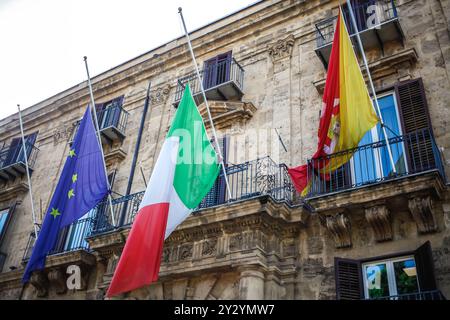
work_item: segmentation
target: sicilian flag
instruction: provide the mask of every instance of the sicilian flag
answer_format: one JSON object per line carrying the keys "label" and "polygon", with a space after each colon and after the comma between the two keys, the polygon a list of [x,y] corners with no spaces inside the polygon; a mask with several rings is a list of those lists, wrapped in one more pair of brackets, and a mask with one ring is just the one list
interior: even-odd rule
{"label": "sicilian flag", "polygon": [[[338,17],[332,46],[325,87],[318,133],[318,143],[317,150],[311,159],[316,159],[345,150],[356,148],[366,132],[375,126],[379,121],[376,114],[363,77],[340,9]],[[329,174],[344,165],[354,155],[350,152],[332,157],[332,161],[312,161],[313,165],[309,167],[305,165],[289,169],[288,171],[297,190],[303,195],[307,193],[309,182],[308,176],[314,172],[329,180]]]}
{"label": "sicilian flag", "polygon": [[207,135],[202,118],[193,99],[189,86],[187,85],[171,126],[161,150],[135,220],[133,224],[107,293],[108,297],[133,290],[149,284],[157,280],[159,271],[164,240],[171,234],[178,225],[186,219],[191,212],[195,209],[212,187],[218,175],[220,168],[216,153]]}

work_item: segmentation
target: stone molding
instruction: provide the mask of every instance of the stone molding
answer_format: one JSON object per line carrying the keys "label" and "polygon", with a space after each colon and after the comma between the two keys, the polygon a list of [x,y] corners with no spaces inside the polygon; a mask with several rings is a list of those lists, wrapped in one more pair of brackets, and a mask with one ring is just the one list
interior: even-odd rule
{"label": "stone molding", "polygon": [[[248,120],[251,119],[257,110],[257,108],[250,102],[228,101],[209,101],[209,105],[214,125],[218,130],[232,127],[237,121],[243,124]],[[210,122],[207,113],[206,107],[204,103],[201,103],[198,108],[200,113],[204,120],[205,126],[207,129],[210,128]]]}
{"label": "stone molding", "polygon": [[268,48],[268,52],[271,57],[273,62],[286,58],[291,58],[292,54],[293,48],[295,41],[294,34],[293,36],[292,34],[287,37],[279,40],[274,43],[270,44]]}
{"label": "stone molding", "polygon": [[390,212],[385,205],[381,205],[377,206],[370,207],[365,209],[365,217],[368,223],[373,230],[376,241],[385,241],[393,239],[393,235],[391,223],[391,217]]}
{"label": "stone molding", "polygon": [[158,87],[153,91],[151,91],[150,96],[152,106],[163,104],[166,102],[169,96],[171,88],[169,84],[166,84],[166,85]]}
{"label": "stone molding", "polygon": [[435,211],[433,207],[433,201],[429,195],[425,197],[414,197],[408,200],[408,206],[411,214],[417,226],[419,233],[429,233],[437,231],[438,229],[435,216]]}

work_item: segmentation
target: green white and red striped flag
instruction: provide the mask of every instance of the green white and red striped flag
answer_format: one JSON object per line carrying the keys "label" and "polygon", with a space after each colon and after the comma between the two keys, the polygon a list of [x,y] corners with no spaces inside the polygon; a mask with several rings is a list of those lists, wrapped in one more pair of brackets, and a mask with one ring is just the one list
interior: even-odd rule
{"label": "green white and red striped flag", "polygon": [[202,118],[193,99],[189,86],[187,85],[171,126],[161,150],[135,220],[130,232],[107,293],[108,297],[133,290],[149,284],[157,280],[159,271],[163,245],[164,241],[180,223],[184,221],[202,200],[212,187],[218,175],[220,168],[216,153],[208,138]]}

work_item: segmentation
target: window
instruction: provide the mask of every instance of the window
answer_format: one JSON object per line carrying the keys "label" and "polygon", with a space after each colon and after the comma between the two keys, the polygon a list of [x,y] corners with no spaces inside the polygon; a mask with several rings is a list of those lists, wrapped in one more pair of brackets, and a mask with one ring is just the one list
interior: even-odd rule
{"label": "window", "polygon": [[8,208],[0,211],[0,243],[3,238],[9,219],[10,215],[9,210],[9,208]]}
{"label": "window", "polygon": [[374,299],[384,297],[398,296],[430,291],[437,290],[434,272],[434,267],[430,242],[429,241],[414,251],[396,256],[392,255],[384,257],[358,260],[335,258],[335,269],[336,291],[337,299]]}
{"label": "window", "polygon": [[105,103],[96,104],[96,108],[98,116],[98,120],[100,129],[104,129],[110,127],[119,127],[120,117],[124,96],[119,97]]}
{"label": "window", "polygon": [[[17,137],[12,139],[9,148],[9,150],[1,166],[4,167],[14,164],[18,162],[25,162],[23,146],[22,139],[21,137]],[[32,148],[36,142],[37,132],[31,134],[24,137],[27,151],[27,157],[29,157],[32,151]]]}
{"label": "window", "polygon": [[204,89],[206,90],[213,87],[226,82],[230,80],[230,71],[232,55],[231,51],[226,53],[217,56],[204,62],[204,74],[203,81]]}
{"label": "window", "polygon": [[[221,204],[225,202],[226,196],[226,183],[223,177],[223,171],[221,167],[219,175],[210,191],[207,194],[200,204],[200,208],[208,207]],[[219,139],[219,144],[224,160],[225,167],[226,165],[227,167],[228,157],[229,141],[226,135],[223,138]],[[211,142],[214,147],[216,145],[213,139]]]}
{"label": "window", "polygon": [[[352,162],[352,170],[353,184],[357,186],[365,183],[384,179],[392,175],[393,171],[387,147],[386,145],[378,148],[369,147],[369,148],[362,147],[380,141],[385,141],[385,137],[380,124],[368,132],[359,143],[360,150],[353,155]],[[403,134],[396,100],[393,92],[377,97],[383,119],[386,126],[386,133],[389,139],[401,136]],[[407,172],[405,153],[405,148],[402,142],[391,143],[390,146],[397,174],[398,173],[403,174]]]}
{"label": "window", "polygon": [[403,257],[398,259],[393,260],[379,261],[363,264],[362,269],[363,274],[365,298],[370,299],[419,292],[419,286],[417,278],[417,272],[414,257]]}

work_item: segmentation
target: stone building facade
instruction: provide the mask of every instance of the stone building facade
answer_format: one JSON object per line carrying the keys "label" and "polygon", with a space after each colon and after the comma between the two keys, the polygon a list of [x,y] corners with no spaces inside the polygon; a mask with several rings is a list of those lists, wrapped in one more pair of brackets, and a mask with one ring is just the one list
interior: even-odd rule
{"label": "stone building facade", "polygon": [[[316,135],[338,1],[330,0],[264,0],[192,32],[191,37],[227,163],[227,172],[233,195],[228,197],[221,177],[200,206],[165,242],[159,282],[123,295],[119,299],[363,299],[391,296],[435,299],[450,296],[450,195],[446,178],[450,172],[450,2],[441,0],[354,0],[354,10],[389,134],[396,164],[396,174],[386,160],[386,146],[379,130],[374,128],[348,164],[325,181],[311,173],[314,183],[307,197],[300,197],[293,189],[285,168],[306,163],[314,153],[317,141]],[[172,119],[184,85],[189,82],[196,94],[198,89],[185,39],[180,37],[93,78],[93,86],[99,118],[107,168],[112,186],[115,218],[103,203],[60,234],[58,245],[49,257],[44,270],[33,274],[30,284],[22,285],[21,278],[34,241],[30,196],[27,183],[17,114],[0,121],[0,299],[103,299],[155,161]],[[89,102],[87,83],[81,83],[23,111],[35,207],[40,223],[60,174],[79,120]],[[131,194],[126,193],[149,80],[151,82],[150,107],[145,119]],[[79,288],[68,289],[66,283],[73,265],[80,267],[81,280]],[[206,113],[201,96],[195,94],[201,112]],[[372,26],[368,9],[378,13]]]}

